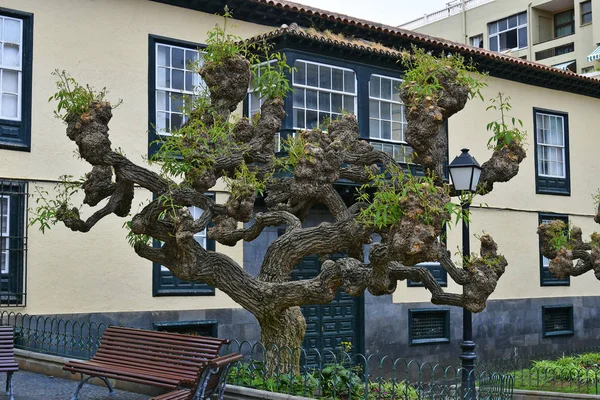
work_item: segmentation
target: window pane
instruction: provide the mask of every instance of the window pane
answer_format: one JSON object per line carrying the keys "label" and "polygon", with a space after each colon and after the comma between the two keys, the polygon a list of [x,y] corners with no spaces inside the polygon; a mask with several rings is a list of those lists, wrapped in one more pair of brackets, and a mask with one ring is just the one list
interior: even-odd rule
{"label": "window pane", "polygon": [[488,33],[490,34],[494,34],[498,32],[498,29],[497,22],[493,22],[493,23],[488,24]]}
{"label": "window pane", "polygon": [[3,50],[3,65],[11,67],[20,67],[19,45],[4,43]]}
{"label": "window pane", "polygon": [[356,92],[355,87],[355,76],[354,72],[350,71],[344,71],[344,90],[347,92],[351,93],[355,93]]}
{"label": "window pane", "polygon": [[157,91],[156,94],[156,107],[157,111],[168,111],[169,109],[169,101],[167,101],[167,96],[166,92],[162,91]]}
{"label": "window pane", "polygon": [[8,94],[3,94],[2,97],[1,112],[2,110],[1,116],[8,118],[17,118],[18,104],[18,98],[16,95]]}
{"label": "window pane", "polygon": [[170,88],[170,81],[171,83],[170,74],[170,69],[166,68],[159,67],[158,69],[157,67],[157,81],[156,85],[159,87]]}
{"label": "window pane", "polygon": [[591,1],[587,1],[582,3],[581,2],[583,12],[592,12]]}
{"label": "window pane", "polygon": [[170,48],[166,46],[162,45],[158,45],[157,48],[157,65],[164,66],[170,66]]}
{"label": "window pane", "polygon": [[332,111],[337,113],[341,113],[343,109],[342,99],[342,95],[338,94],[333,94],[331,95],[332,107]]}
{"label": "window pane", "polygon": [[402,133],[402,124],[398,123],[392,123],[392,140],[398,141],[402,141],[403,140]]}
{"label": "window pane", "polygon": [[352,96],[343,96],[344,104],[344,110],[351,114],[353,114],[355,113],[354,104],[354,99],[356,99]]}
{"label": "window pane", "polygon": [[527,23],[527,12],[523,12],[518,15],[518,24],[521,25],[526,25]]}
{"label": "window pane", "polygon": [[403,106],[398,104],[392,104],[392,120],[400,122],[403,121],[402,114],[402,110]]}
{"label": "window pane", "polygon": [[180,68],[183,69],[185,65],[184,56],[184,49],[174,48],[172,50],[172,67],[176,68]]}
{"label": "window pane", "polygon": [[320,88],[331,89],[331,68],[323,66],[319,66],[319,75],[320,79],[319,86]]}
{"label": "window pane", "polygon": [[198,52],[196,51],[190,50],[186,50],[185,53],[185,67],[188,69],[192,68],[194,63],[198,58]]}
{"label": "window pane", "polygon": [[312,111],[308,110],[310,111],[306,111],[306,128],[311,129],[317,127],[317,121],[318,115],[316,111]]}
{"label": "window pane", "polygon": [[380,104],[381,110],[381,118],[387,120],[391,120],[391,104],[389,103],[381,102],[381,106]]}
{"label": "window pane", "polygon": [[330,111],[330,93],[326,92],[319,92],[319,110],[324,111]]}
{"label": "window pane", "polygon": [[379,118],[379,103],[381,102],[374,100],[370,100],[369,103],[369,116],[372,118]]}
{"label": "window pane", "polygon": [[498,31],[501,32],[507,30],[508,25],[507,20],[508,19],[505,19],[498,21]]}
{"label": "window pane", "polygon": [[182,126],[184,121],[183,120],[183,116],[180,114],[172,113],[171,116],[171,131],[175,131],[180,129]]}
{"label": "window pane", "polygon": [[592,22],[592,14],[590,11],[589,13],[583,14],[582,19],[582,23],[587,24]]}
{"label": "window pane", "polygon": [[307,69],[306,72],[306,84],[310,86],[318,87],[318,66],[313,64],[306,64]]}
{"label": "window pane", "polygon": [[379,120],[377,119],[370,119],[369,122],[369,137],[374,138],[379,138],[380,136],[379,124]]}
{"label": "window pane", "polygon": [[184,88],[184,71],[175,69],[173,69],[172,72],[172,88],[178,90],[183,90]]}
{"label": "window pane", "polygon": [[370,83],[370,96],[373,97],[379,98],[380,96],[380,78],[376,76],[371,76]]}
{"label": "window pane", "polygon": [[175,93],[171,93],[170,98],[171,96],[171,110],[175,112],[181,112],[183,107],[183,96],[180,94]]}
{"label": "window pane", "polygon": [[490,50],[494,51],[498,51],[498,37],[496,36],[492,37],[490,37],[489,42],[489,44]]}
{"label": "window pane", "polygon": [[19,44],[21,44],[21,21],[13,20],[14,19],[4,18],[4,41]]}
{"label": "window pane", "polygon": [[294,110],[293,119],[293,123],[294,127],[301,128],[305,128],[305,119],[304,121],[305,115],[305,111],[296,109]]}
{"label": "window pane", "polygon": [[303,85],[306,84],[306,65],[305,63],[300,61],[296,61],[295,64],[296,72],[295,70],[293,74],[294,76],[294,83]]}
{"label": "window pane", "polygon": [[317,91],[313,90],[306,90],[306,108],[311,109],[317,110]]}
{"label": "window pane", "polygon": [[391,100],[391,80],[387,79],[382,79],[381,84],[381,97],[384,99]]}
{"label": "window pane", "polygon": [[517,25],[518,21],[518,17],[519,16],[515,15],[508,18],[508,28],[515,28]]}
{"label": "window pane", "polygon": [[296,89],[294,90],[293,101],[293,106],[296,107],[304,107],[304,102],[305,90],[303,89]]}
{"label": "window pane", "polygon": [[15,71],[7,70],[2,70],[2,92],[9,92],[13,93],[18,94],[18,84],[19,72]]}
{"label": "window pane", "polygon": [[527,28],[526,27],[518,29],[518,46],[519,48],[523,48],[528,46],[528,43]]}
{"label": "window pane", "polygon": [[342,91],[343,91],[344,87],[343,82],[343,71],[339,69],[332,69],[332,80],[333,84],[332,86],[333,90]]}
{"label": "window pane", "polygon": [[381,138],[384,139],[391,139],[391,123],[387,121],[381,121]]}
{"label": "window pane", "polygon": [[400,96],[400,82],[396,81],[393,81],[392,84],[393,91],[392,96],[392,100],[397,101],[401,101]]}
{"label": "window pane", "polygon": [[165,132],[169,130],[170,122],[169,113],[157,112],[156,119],[156,127],[155,127],[158,132]]}
{"label": "window pane", "polygon": [[186,72],[185,75],[185,90],[188,91],[193,91],[194,87],[194,73],[188,72]]}

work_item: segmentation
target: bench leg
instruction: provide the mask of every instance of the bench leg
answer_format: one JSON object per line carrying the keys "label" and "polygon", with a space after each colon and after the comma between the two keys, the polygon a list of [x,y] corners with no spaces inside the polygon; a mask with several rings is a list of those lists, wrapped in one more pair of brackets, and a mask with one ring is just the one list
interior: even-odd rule
{"label": "bench leg", "polygon": [[[77,387],[75,392],[71,400],[78,400],[78,394],[81,389],[84,385],[88,381],[93,378],[92,376],[88,376],[88,377],[81,381],[80,382]],[[107,378],[103,377],[97,377],[100,379],[104,382],[109,390],[109,394],[111,395],[115,392],[114,391],[111,384],[110,383]]]}
{"label": "bench leg", "polygon": [[7,375],[6,388],[6,392],[9,397],[9,400],[14,400],[13,393],[13,389],[12,380],[13,372],[8,372]]}

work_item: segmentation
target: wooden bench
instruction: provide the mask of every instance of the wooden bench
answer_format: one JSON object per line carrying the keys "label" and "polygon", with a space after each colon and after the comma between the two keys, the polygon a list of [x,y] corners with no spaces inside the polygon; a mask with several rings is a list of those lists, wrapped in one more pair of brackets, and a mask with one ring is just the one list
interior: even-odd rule
{"label": "wooden bench", "polygon": [[10,326],[0,326],[0,372],[7,372],[6,391],[9,396],[10,400],[14,400],[12,382],[12,374],[19,370],[18,364],[14,357],[14,327]]}
{"label": "wooden bench", "polygon": [[103,333],[97,353],[88,361],[70,361],[62,368],[73,373],[79,373],[89,376],[80,382],[72,398],[76,400],[80,390],[89,379],[96,377],[102,379],[112,394],[113,390],[108,380],[110,378],[181,391],[185,389],[190,391],[198,385],[203,386],[201,379],[208,365],[219,366],[225,361],[229,360],[232,355],[219,357],[219,352],[224,344],[228,344],[230,340],[206,337],[111,326]]}
{"label": "wooden bench", "polygon": [[217,399],[222,399],[224,394],[225,384],[230,367],[236,362],[243,359],[242,355],[237,353],[228,355],[209,361],[207,365],[198,376],[196,383],[191,389],[182,389],[167,393],[150,399],[151,400],[202,400],[210,398],[213,394],[217,394]]}

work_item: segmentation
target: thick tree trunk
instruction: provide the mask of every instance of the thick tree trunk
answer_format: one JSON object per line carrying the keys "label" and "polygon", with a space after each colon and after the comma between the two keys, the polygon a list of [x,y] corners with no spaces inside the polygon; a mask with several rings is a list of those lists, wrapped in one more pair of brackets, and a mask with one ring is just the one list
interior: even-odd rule
{"label": "thick tree trunk", "polygon": [[300,362],[301,348],[306,329],[306,321],[301,311],[300,307],[292,307],[277,315],[269,315],[259,319],[261,330],[261,338],[262,342],[265,346],[265,365],[268,375],[288,372],[291,370],[298,374],[300,370]]}

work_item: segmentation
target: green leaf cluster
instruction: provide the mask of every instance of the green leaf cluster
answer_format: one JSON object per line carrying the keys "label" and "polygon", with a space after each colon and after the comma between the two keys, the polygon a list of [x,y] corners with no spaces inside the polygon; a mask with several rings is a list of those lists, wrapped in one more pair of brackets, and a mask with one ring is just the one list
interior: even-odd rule
{"label": "green leaf cluster", "polygon": [[72,211],[71,201],[71,197],[79,191],[83,182],[83,178],[74,182],[72,175],[62,175],[54,187],[54,191],[57,197],[51,198],[48,191],[39,186],[35,187],[34,199],[36,206],[28,211],[32,214],[29,222],[29,226],[39,225],[39,229],[43,234],[47,230],[51,230],[51,225],[55,225],[59,221],[59,217],[62,219],[80,217]]}
{"label": "green leaf cluster", "polygon": [[245,55],[252,65],[251,71],[252,73],[251,90],[257,93],[259,98],[269,99],[280,98],[284,98],[293,90],[287,77],[291,75],[292,69],[287,63],[285,55],[282,53],[272,51],[272,45],[265,42],[259,43],[250,43],[244,50]]}
{"label": "green leaf cluster", "polygon": [[[105,86],[101,91],[96,91],[89,85],[82,86],[69,74],[64,70],[57,69],[51,74],[57,79],[56,84],[58,91],[48,99],[49,103],[53,100],[58,101],[57,108],[54,112],[55,117],[66,122],[71,118],[80,117],[89,111],[89,107],[92,102],[99,101],[105,101],[108,92]],[[122,100],[120,100],[112,109],[121,104]]]}
{"label": "green leaf cluster", "polygon": [[280,168],[287,172],[292,173],[294,172],[297,165],[304,160],[311,156],[307,153],[305,149],[308,142],[304,136],[301,134],[291,135],[286,138],[281,138],[281,144],[282,152],[286,155],[275,159],[275,164],[277,168]]}
{"label": "green leaf cluster", "polygon": [[217,25],[211,30],[207,34],[206,42],[207,46],[204,50],[205,52],[203,56],[204,62],[216,65],[222,64],[225,60],[230,59],[240,54],[242,50],[240,43],[243,39],[239,36],[233,35],[227,31],[228,25],[228,21],[234,17],[226,5],[223,15],[223,26]]}
{"label": "green leaf cluster", "polygon": [[150,236],[142,234],[135,234],[131,229],[131,221],[127,221],[123,224],[123,228],[126,228],[128,231],[126,237],[130,246],[134,247],[139,244],[147,246],[151,244],[152,240]]}
{"label": "green leaf cluster", "polygon": [[570,230],[570,226],[559,220],[555,220],[548,224],[546,230],[549,237],[549,245],[555,250],[560,250],[564,248],[568,250],[572,250],[574,245],[570,242],[570,238],[569,234]]}
{"label": "green leaf cluster", "polygon": [[[449,197],[449,186],[436,186],[434,176],[415,176],[409,170],[405,171],[398,165],[389,165],[386,171],[374,175],[368,168],[370,182],[362,185],[357,200],[368,204],[367,208],[363,208],[358,217],[359,222],[368,226],[374,226],[381,229],[390,227],[398,223],[407,215],[429,224],[442,215],[447,214],[455,217],[456,223],[464,217],[460,206],[451,202],[444,202],[440,199]],[[406,209],[412,198],[416,198],[419,209],[415,210]]]}
{"label": "green leaf cluster", "polygon": [[421,48],[413,45],[410,52],[407,51],[403,52],[400,60],[401,64],[406,68],[401,86],[407,90],[412,101],[411,105],[417,104],[423,98],[429,96],[435,99],[439,99],[442,94],[443,88],[440,79],[449,77],[452,74],[456,73],[455,82],[459,85],[469,88],[469,98],[477,97],[483,100],[481,89],[487,85],[482,80],[482,74],[477,71],[472,61],[467,63],[461,55],[457,54],[447,54],[441,53],[439,57],[435,56]]}
{"label": "green leaf cluster", "polygon": [[509,102],[511,98],[499,92],[496,97],[490,100],[493,103],[487,107],[486,110],[495,110],[500,112],[501,117],[497,120],[491,122],[487,124],[486,129],[493,134],[487,144],[488,148],[492,150],[498,150],[513,143],[520,145],[526,140],[527,133],[523,128],[523,124],[522,120],[506,115],[513,109]]}
{"label": "green leaf cluster", "polygon": [[272,175],[272,173],[268,174],[265,176],[259,177],[258,171],[249,168],[247,164],[243,162],[240,166],[236,168],[233,178],[227,177],[223,177],[229,191],[234,198],[250,197],[256,194],[263,195],[266,189],[266,184]]}

